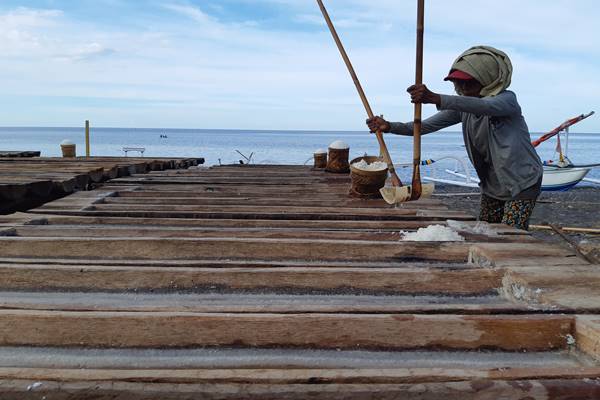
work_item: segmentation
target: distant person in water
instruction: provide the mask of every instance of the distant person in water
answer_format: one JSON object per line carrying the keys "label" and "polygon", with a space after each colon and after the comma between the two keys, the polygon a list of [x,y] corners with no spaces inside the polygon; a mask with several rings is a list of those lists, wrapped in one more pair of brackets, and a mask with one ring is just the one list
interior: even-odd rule
{"label": "distant person in water", "polygon": [[[522,229],[528,229],[530,216],[540,193],[543,170],[541,160],[532,146],[528,128],[522,114],[514,92],[506,90],[511,83],[512,67],[509,57],[503,52],[489,46],[475,46],[466,51],[457,58],[445,80],[453,83],[458,96],[437,94],[431,91],[424,85],[413,85],[407,89],[413,103],[435,104],[440,112],[422,121],[422,133],[427,134],[460,123],[467,152],[480,180],[481,204],[479,219],[492,223],[503,223]],[[401,135],[413,136],[413,123],[389,122],[380,117],[366,120],[371,132],[378,130]]]}

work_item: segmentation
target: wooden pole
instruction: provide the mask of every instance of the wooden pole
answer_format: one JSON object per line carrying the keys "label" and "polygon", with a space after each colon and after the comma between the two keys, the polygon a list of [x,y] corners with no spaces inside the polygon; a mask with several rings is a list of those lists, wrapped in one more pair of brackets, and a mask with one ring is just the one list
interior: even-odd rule
{"label": "wooden pole", "polygon": [[86,157],[90,157],[90,133],[89,135],[90,127],[89,120],[86,120],[85,123],[85,132],[86,152]]}
{"label": "wooden pole", "polygon": [[[361,100],[369,118],[373,118],[374,116],[372,110],[350,60],[336,31],[322,0],[317,0],[317,2],[323,15],[331,33],[349,72],[357,90]],[[402,186],[402,182],[396,173],[390,156],[383,138],[383,133],[378,130],[375,134],[379,144],[381,154],[388,166],[388,170],[391,178],[391,182],[393,186]]]}
{"label": "wooden pole", "polygon": [[[422,103],[415,103],[414,110],[413,146],[413,170],[412,183],[411,200],[416,200],[420,198],[422,190],[420,171],[421,155],[421,131]],[[415,85],[423,84],[423,53],[424,31],[424,0],[418,0],[417,25],[416,65]]]}

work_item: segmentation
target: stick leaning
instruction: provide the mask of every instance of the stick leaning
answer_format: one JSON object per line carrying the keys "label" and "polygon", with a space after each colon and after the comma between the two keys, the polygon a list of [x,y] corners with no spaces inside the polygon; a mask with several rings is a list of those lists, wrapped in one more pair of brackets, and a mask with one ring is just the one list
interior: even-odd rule
{"label": "stick leaning", "polygon": [[[362,87],[349,58],[331,20],[322,0],[316,0],[337,46],[345,63],[358,92],[369,118],[373,118],[374,115]],[[402,186],[402,182],[396,173],[390,156],[383,138],[383,133],[378,130],[375,134],[380,146],[380,150],[384,160],[387,164],[391,179],[392,186]]]}

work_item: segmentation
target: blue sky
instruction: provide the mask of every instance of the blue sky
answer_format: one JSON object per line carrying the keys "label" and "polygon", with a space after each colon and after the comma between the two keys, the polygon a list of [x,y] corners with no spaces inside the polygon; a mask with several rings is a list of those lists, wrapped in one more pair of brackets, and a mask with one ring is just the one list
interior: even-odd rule
{"label": "blue sky", "polygon": [[[87,118],[96,126],[200,128],[363,130],[364,110],[313,0],[38,0],[27,1],[3,0],[0,4],[0,86],[0,126],[78,126]],[[600,6],[595,0],[514,1],[426,0],[424,80],[432,90],[450,94],[453,87],[442,79],[455,57],[465,49],[476,44],[488,44],[504,50],[511,56],[515,70],[511,89],[516,92],[532,132],[547,131],[569,117],[600,108],[600,45]],[[415,0],[325,0],[327,6],[351,58],[375,112],[393,120],[411,120],[412,108],[404,89],[414,80]],[[600,118],[593,117],[574,127],[573,131],[600,132]],[[425,116],[435,112],[432,106],[425,107]]]}

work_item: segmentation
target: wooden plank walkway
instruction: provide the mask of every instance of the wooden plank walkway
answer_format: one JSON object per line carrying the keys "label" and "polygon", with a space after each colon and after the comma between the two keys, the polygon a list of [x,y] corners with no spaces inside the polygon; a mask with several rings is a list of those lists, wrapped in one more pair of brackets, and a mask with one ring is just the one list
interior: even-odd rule
{"label": "wooden plank walkway", "polygon": [[34,157],[38,157],[42,154],[41,153],[40,151],[0,151],[0,158],[11,157],[9,158],[24,157],[29,158]]}
{"label": "wooden plank walkway", "polygon": [[8,152],[4,154],[0,153],[0,214],[6,214],[35,207],[79,190],[87,190],[94,187],[101,182],[116,178],[138,173],[175,168],[185,168],[203,163],[202,159],[131,158],[107,157],[51,158],[42,157],[26,158],[26,154]]}
{"label": "wooden plank walkway", "polygon": [[[156,171],[113,178],[95,191],[78,192],[29,211],[0,216],[0,399],[85,399],[92,393],[95,399],[440,399],[600,399],[600,266],[587,263],[570,250],[537,241],[525,232],[500,225],[478,226],[470,215],[450,210],[435,198],[390,207],[382,201],[348,198],[349,178],[299,166],[227,166],[211,168]],[[435,224],[447,225],[450,218],[466,240],[462,242],[405,242],[400,233]]]}

